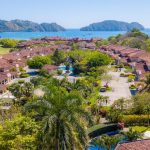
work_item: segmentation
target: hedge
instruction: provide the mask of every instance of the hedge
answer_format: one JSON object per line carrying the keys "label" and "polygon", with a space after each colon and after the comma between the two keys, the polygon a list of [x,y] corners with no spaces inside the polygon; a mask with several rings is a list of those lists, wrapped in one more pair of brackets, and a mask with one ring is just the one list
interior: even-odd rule
{"label": "hedge", "polygon": [[124,115],[123,118],[123,123],[124,121],[125,125],[129,126],[132,125],[130,126],[135,125],[147,125],[148,123],[148,115]]}

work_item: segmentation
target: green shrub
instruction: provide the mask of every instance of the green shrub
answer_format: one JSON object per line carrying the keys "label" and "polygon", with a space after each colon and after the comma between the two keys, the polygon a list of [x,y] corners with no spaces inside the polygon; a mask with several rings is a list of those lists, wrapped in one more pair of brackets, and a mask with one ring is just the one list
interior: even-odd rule
{"label": "green shrub", "polygon": [[60,75],[62,75],[63,71],[61,70],[57,70],[57,74]]}
{"label": "green shrub", "polygon": [[22,73],[21,75],[20,73],[20,78],[26,78],[30,76],[30,75],[26,73]]}
{"label": "green shrub", "polygon": [[26,81],[22,80],[19,80],[18,83],[20,84],[22,84]]}
{"label": "green shrub", "polygon": [[18,41],[17,40],[9,39],[1,39],[0,42],[1,45],[6,48],[13,48],[17,46]]}
{"label": "green shrub", "polygon": [[51,60],[50,56],[34,56],[33,58],[28,60],[27,63],[30,68],[36,69],[40,69],[46,64],[51,64]]}
{"label": "green shrub", "polygon": [[128,88],[133,89],[137,89],[135,85],[130,85],[130,87]]}
{"label": "green shrub", "polygon": [[148,116],[146,115],[124,115],[123,117],[123,121],[125,124],[130,126],[131,125],[147,125],[148,120]]}
{"label": "green shrub", "polygon": [[27,72],[21,67],[19,67],[19,71],[22,73],[23,73]]}
{"label": "green shrub", "polygon": [[128,82],[132,82],[134,80],[132,79],[128,79]]}
{"label": "green shrub", "polygon": [[134,74],[129,74],[128,77],[128,82],[134,81],[136,77]]}
{"label": "green shrub", "polygon": [[40,69],[39,74],[40,75],[46,77],[50,74],[49,73],[48,71],[44,69]]}
{"label": "green shrub", "polygon": [[100,90],[100,92],[106,92],[106,87],[101,87]]}
{"label": "green shrub", "polygon": [[117,68],[124,68],[124,64],[120,64],[115,67]]}
{"label": "green shrub", "polygon": [[125,75],[126,74],[122,73],[121,72],[120,77],[125,77]]}
{"label": "green shrub", "polygon": [[108,91],[112,91],[112,87],[107,87],[106,90]]}

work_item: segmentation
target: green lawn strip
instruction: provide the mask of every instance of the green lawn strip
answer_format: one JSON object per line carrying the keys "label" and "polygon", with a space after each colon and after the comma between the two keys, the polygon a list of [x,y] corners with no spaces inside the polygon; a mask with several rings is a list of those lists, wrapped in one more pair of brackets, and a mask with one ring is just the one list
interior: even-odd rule
{"label": "green lawn strip", "polygon": [[136,131],[142,133],[148,131],[150,131],[150,127],[142,126],[132,126],[131,128]]}
{"label": "green lawn strip", "polygon": [[92,127],[87,129],[87,134],[88,134],[94,131],[106,126],[107,125],[101,124],[97,124],[99,125],[92,126]]}
{"label": "green lawn strip", "polygon": [[0,54],[5,54],[9,53],[10,49],[11,48],[3,48],[0,44]]}

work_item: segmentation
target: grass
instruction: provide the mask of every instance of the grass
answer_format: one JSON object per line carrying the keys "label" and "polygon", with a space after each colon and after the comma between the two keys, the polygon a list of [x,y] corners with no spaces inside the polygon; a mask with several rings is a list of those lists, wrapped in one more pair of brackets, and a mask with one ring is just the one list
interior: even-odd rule
{"label": "grass", "polygon": [[105,127],[105,125],[103,124],[97,124],[99,125],[92,126],[92,127],[87,129],[87,133],[89,134],[90,133],[103,127]]}
{"label": "grass", "polygon": [[116,124],[107,124],[109,125],[103,124],[97,124],[99,125],[95,125],[87,129],[87,134],[88,134],[96,130],[107,127],[114,125]]}
{"label": "grass", "polygon": [[142,126],[132,126],[131,128],[135,131],[142,133],[148,131],[150,131],[150,127]]}
{"label": "grass", "polygon": [[0,56],[1,54],[5,54],[9,53],[10,48],[3,48],[0,44]]}

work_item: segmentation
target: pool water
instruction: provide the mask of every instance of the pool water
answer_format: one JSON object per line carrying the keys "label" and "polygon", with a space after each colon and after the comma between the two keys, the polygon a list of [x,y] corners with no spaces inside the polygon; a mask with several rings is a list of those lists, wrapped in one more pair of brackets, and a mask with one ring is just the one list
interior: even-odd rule
{"label": "pool water", "polygon": [[[60,66],[59,69],[63,71],[66,71],[66,66]],[[73,67],[69,67],[71,68],[68,70],[73,71],[74,70]]]}
{"label": "pool water", "polygon": [[86,150],[107,150],[103,148],[98,146],[93,147],[91,146]]}

